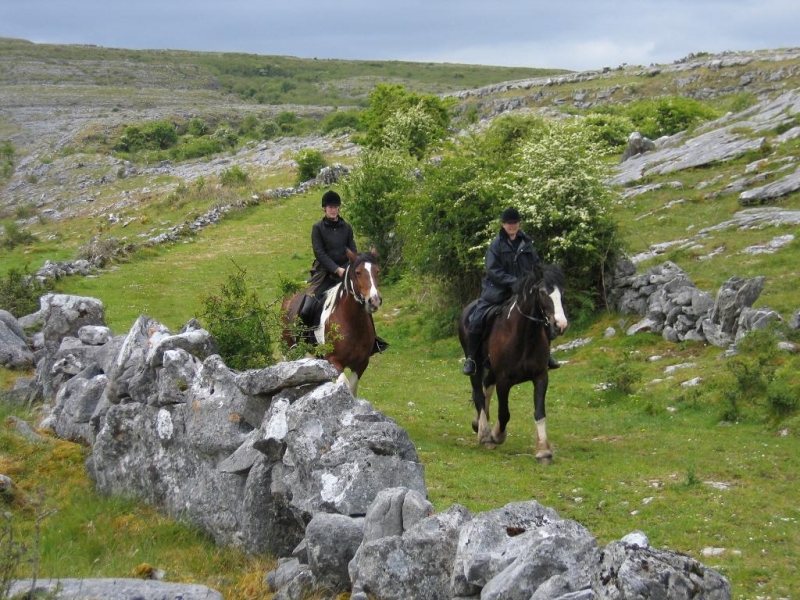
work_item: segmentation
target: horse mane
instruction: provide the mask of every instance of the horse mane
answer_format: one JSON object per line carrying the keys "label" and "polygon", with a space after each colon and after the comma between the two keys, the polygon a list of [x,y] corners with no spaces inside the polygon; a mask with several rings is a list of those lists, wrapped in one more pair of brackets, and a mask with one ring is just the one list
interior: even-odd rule
{"label": "horse mane", "polygon": [[528,298],[535,298],[534,289],[543,280],[548,288],[557,287],[563,291],[565,286],[566,277],[560,265],[556,264],[550,264],[543,267],[536,266],[522,279],[511,300],[512,302],[525,303]]}
{"label": "horse mane", "polygon": [[358,254],[355,259],[355,260],[350,263],[350,266],[355,267],[365,262],[373,262],[377,260],[374,254],[368,252],[364,252]]}

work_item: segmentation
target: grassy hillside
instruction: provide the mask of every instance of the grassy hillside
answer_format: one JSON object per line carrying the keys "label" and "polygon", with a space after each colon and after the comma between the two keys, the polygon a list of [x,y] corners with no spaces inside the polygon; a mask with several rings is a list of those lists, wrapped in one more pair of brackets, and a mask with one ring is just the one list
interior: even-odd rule
{"label": "grassy hillside", "polygon": [[[555,353],[566,365],[551,375],[548,397],[548,430],[557,454],[553,465],[539,465],[533,456],[532,387],[526,384],[512,390],[508,442],[493,452],[478,447],[470,427],[473,416],[467,379],[460,374],[462,354],[455,338],[432,341],[426,334],[426,317],[435,311],[423,286],[412,280],[381,287],[385,304],[376,317],[378,332],[392,344],[389,352],[374,358],[359,387],[359,394],[407,429],[425,466],[429,497],[439,511],[457,502],[476,512],[499,507],[508,502],[535,499],[586,525],[602,545],[637,529],[646,532],[654,546],[687,553],[722,572],[732,582],[733,598],[792,598],[800,587],[800,511],[796,493],[800,468],[800,416],[773,416],[763,393],[739,394],[739,419],[729,420],[731,398],[740,392],[731,362],[719,348],[691,342],[672,344],[653,334],[623,335],[636,318],[604,312],[582,330],[572,329],[554,345],[583,340],[585,345]],[[0,258],[0,269],[29,259],[37,264],[46,258],[67,258],[93,235],[135,238],[161,221],[178,222],[221,200],[259,198],[193,237],[136,253],[94,278],[69,278],[58,282],[62,292],[96,296],[105,302],[107,321],[116,333],[125,333],[140,314],[147,314],[175,330],[202,311],[202,297],[219,286],[236,264],[245,268],[265,302],[275,300],[281,277],[302,279],[311,263],[310,226],[319,216],[319,190],[279,200],[258,195],[266,189],[290,184],[294,169],[288,161],[253,170],[250,182],[236,189],[219,188],[214,175],[208,175],[209,196],[193,195],[186,203],[152,173],[116,182],[118,188],[78,204],[72,215],[59,221],[31,218],[39,241]],[[214,584],[232,598],[267,598],[257,583],[269,559],[250,559],[214,545],[191,528],[166,522],[144,507],[95,497],[81,467],[87,450],[61,441],[39,446],[24,441],[4,417],[12,413],[33,420],[37,415],[2,407],[0,471],[13,477],[22,492],[7,506],[30,540],[36,513],[57,509],[41,523],[40,576],[131,576],[144,564],[166,569],[168,579]],[[732,161],[649,178],[647,184],[678,182],[620,202],[615,214],[632,255],[653,245],[687,237],[699,227],[723,222],[741,209],[734,194],[717,194],[762,155],[749,154]],[[798,307],[796,288],[800,250],[796,226],[746,230],[724,229],[694,245],[678,246],[639,268],[671,259],[686,271],[699,288],[713,293],[731,276],[765,275],[768,281],[756,306],[771,306],[788,318]],[[462,100],[486,111],[517,94],[529,109],[563,97],[571,111],[578,91],[593,97],[608,89],[628,95],[669,93],[684,74],[665,71],[648,75],[609,72],[581,82],[472,95]],[[124,211],[130,222],[107,223],[96,216],[120,198],[126,186],[137,201]],[[781,234],[796,238],[776,254],[740,254],[745,246],[768,243]],[[763,170],[800,156],[800,139],[775,148]],[[78,155],[55,160],[94,180],[92,156]],[[721,105],[740,101],[742,92],[735,87],[712,98]],[[781,208],[800,211],[800,194],[794,193],[776,203]],[[200,556],[198,562],[174,558],[175,538],[188,548],[178,556]],[[0,384],[9,388],[17,374],[0,369]],[[353,160],[346,150],[331,148],[330,159]],[[776,93],[790,84],[781,79],[770,93],[765,86],[752,94]],[[745,64],[740,69],[762,69],[770,64],[766,59]],[[797,356],[781,355],[781,366],[797,366]],[[604,392],[605,383],[629,383]],[[703,258],[720,247],[725,251],[711,259]],[[683,385],[700,376],[699,386]],[[604,336],[610,326],[617,335]]]}
{"label": "grassy hillside", "polygon": [[567,70],[397,61],[356,61],[231,53],[198,52],[169,50],[127,50],[84,45],[34,44],[23,40],[0,38],[0,85],[75,86],[92,86],[104,88],[138,87],[189,90],[210,90],[260,104],[342,106],[363,104],[367,95],[377,82],[397,82],[411,89],[428,93],[443,93],[516,79],[559,74]]}

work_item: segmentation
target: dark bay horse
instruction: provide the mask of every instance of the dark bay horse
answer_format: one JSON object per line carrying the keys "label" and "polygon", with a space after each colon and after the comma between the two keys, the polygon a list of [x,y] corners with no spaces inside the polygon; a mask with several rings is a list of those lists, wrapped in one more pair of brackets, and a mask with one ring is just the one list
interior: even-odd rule
{"label": "dark bay horse", "polygon": [[[368,366],[376,335],[372,314],[380,308],[382,300],[378,287],[378,268],[376,255],[370,252],[357,255],[348,249],[347,253],[349,261],[341,282],[327,292],[320,322],[320,327],[306,338],[312,345],[329,341],[333,349],[324,356],[340,373],[338,382],[347,382],[353,394],[357,393],[358,381]],[[283,301],[282,308],[286,325],[294,324],[305,294],[298,293]],[[291,328],[286,327],[283,334],[284,341],[291,346],[297,343]],[[346,368],[350,369],[350,378],[343,372]]]}
{"label": "dark bay horse", "polygon": [[[546,432],[545,397],[548,385],[549,340],[564,332],[568,325],[561,298],[564,287],[564,273],[558,265],[550,265],[541,270],[535,268],[520,284],[517,291],[501,308],[500,312],[484,330],[483,360],[478,361],[476,373],[471,376],[472,397],[477,413],[472,425],[480,444],[489,448],[494,448],[505,441],[507,424],[510,418],[508,399],[511,386],[532,380],[534,387],[535,420],[537,433],[536,458],[541,462],[551,462],[553,453]],[[459,339],[466,354],[467,340],[466,325],[476,300],[463,310],[459,323]],[[492,430],[489,425],[489,410],[491,398],[496,390],[499,405],[497,422]]]}

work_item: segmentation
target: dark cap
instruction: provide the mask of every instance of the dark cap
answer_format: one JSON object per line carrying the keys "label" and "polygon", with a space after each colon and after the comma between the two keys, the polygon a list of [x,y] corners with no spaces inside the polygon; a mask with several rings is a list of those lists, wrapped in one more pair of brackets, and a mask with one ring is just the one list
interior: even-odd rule
{"label": "dark cap", "polygon": [[510,207],[505,209],[502,213],[502,223],[518,223],[520,220],[520,213],[516,208]]}
{"label": "dark cap", "polygon": [[322,197],[321,203],[322,207],[331,206],[341,206],[341,199],[339,194],[332,190],[328,190]]}

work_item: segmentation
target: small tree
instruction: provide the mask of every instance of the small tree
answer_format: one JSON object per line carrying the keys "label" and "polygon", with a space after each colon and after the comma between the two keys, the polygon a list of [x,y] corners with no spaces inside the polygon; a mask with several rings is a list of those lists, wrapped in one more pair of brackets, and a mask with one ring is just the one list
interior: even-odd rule
{"label": "small tree", "polygon": [[410,154],[420,160],[434,147],[441,137],[441,131],[433,115],[426,111],[421,101],[416,104],[396,111],[389,117],[381,134],[381,147]]}
{"label": "small tree", "polygon": [[415,106],[428,115],[434,126],[429,137],[433,139],[443,139],[447,133],[455,101],[451,99],[444,100],[434,95],[409,92],[400,84],[378,84],[371,93],[369,99],[369,107],[360,114],[361,123],[366,131],[365,140],[366,145],[373,148],[384,148],[386,141],[384,137],[384,131],[392,118],[398,111],[404,111]]}
{"label": "small tree", "polygon": [[402,240],[397,231],[398,219],[404,201],[417,184],[413,174],[417,162],[406,153],[389,150],[366,149],[361,154],[361,162],[343,181],[342,188],[348,218],[359,235],[367,240],[368,245],[376,247],[381,265],[385,269],[384,278],[392,277],[392,271],[402,260]]}
{"label": "small tree", "polygon": [[[580,119],[548,122],[545,134],[522,145],[515,168],[506,177],[502,176],[497,185],[507,185],[512,192],[513,201],[522,214],[525,231],[532,236],[540,254],[545,261],[560,263],[568,275],[570,289],[575,296],[573,300],[582,300],[580,294],[589,294],[596,305],[603,296],[604,276],[617,255],[616,228],[611,212],[611,201],[614,195],[604,181],[610,176],[608,163],[602,160],[603,149],[592,141]],[[571,304],[568,296],[567,303],[576,309],[581,304]]]}
{"label": "small tree", "polygon": [[297,184],[316,178],[320,170],[326,166],[327,164],[322,153],[318,150],[306,148],[302,149],[295,153],[293,157],[298,165],[298,172],[296,180]]}

